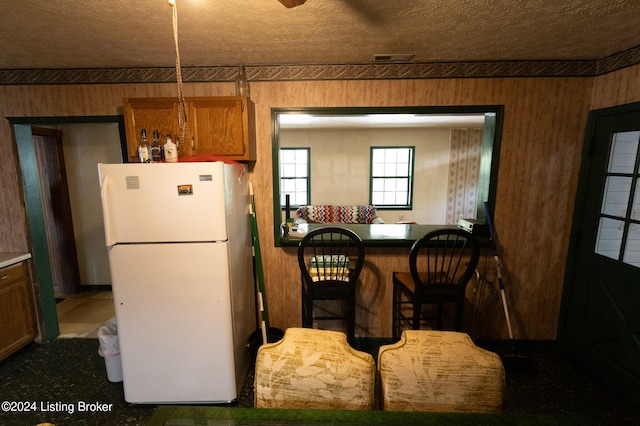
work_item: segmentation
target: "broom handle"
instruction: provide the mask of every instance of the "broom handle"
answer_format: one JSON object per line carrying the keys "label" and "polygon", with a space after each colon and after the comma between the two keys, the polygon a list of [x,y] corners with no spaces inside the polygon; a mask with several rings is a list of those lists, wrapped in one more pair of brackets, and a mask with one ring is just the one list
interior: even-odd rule
{"label": "broom handle", "polygon": [[493,256],[496,264],[497,276],[501,293],[501,297],[507,325],[510,340],[513,342],[513,335],[508,307],[506,297],[503,279],[502,277],[501,266],[497,248],[497,244],[495,240],[495,234],[488,202],[484,201],[487,222],[489,229],[491,246],[493,251]]}
{"label": "broom handle", "polygon": [[503,308],[505,315],[509,336],[509,337],[513,342],[513,334],[510,320],[510,316],[507,304],[505,291],[503,281],[500,270],[500,262],[498,256],[494,254],[494,258],[496,262],[496,266],[498,273],[498,278],[501,292],[501,296],[503,304]]}
{"label": "broom handle", "polygon": [[250,213],[252,233],[253,251],[258,286],[257,293],[260,315],[260,324],[262,333],[263,343],[268,343],[268,331],[270,327],[266,299],[260,247],[257,223],[255,204],[252,182],[249,182],[250,204]]}

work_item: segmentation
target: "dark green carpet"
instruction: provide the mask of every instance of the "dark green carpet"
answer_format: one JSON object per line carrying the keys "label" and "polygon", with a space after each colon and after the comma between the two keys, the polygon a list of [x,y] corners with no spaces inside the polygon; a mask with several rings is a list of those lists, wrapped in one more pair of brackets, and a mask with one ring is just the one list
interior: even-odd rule
{"label": "dark green carpet", "polygon": [[[14,402],[11,411],[0,410],[0,425],[33,426],[43,422],[49,422],[57,426],[106,425],[112,426],[127,425],[143,425],[150,419],[155,407],[131,406],[124,401],[123,388],[121,383],[112,383],[107,380],[104,360],[97,352],[99,344],[97,339],[63,339],[44,345],[35,344],[0,362],[0,400]],[[83,407],[84,403],[91,404],[106,404],[99,407],[88,405]],[[106,411],[98,411],[97,408],[106,408]]]}
{"label": "dark green carpet", "polygon": [[[559,354],[548,342],[532,342],[522,349],[535,365],[535,375],[529,372],[507,371],[507,383],[503,414],[491,415],[461,414],[410,413],[395,417],[395,413],[369,412],[356,419],[353,412],[341,414],[335,411],[321,412],[253,409],[252,371],[248,375],[246,384],[237,402],[227,407],[177,407],[133,406],[124,401],[122,384],[108,382],[104,361],[97,353],[98,339],[64,339],[44,345],[33,344],[0,362],[0,401],[18,402],[30,404],[19,411],[0,411],[0,426],[34,426],[42,422],[49,422],[59,426],[94,426],[145,425],[153,419],[152,426],[173,418],[173,426],[192,425],[264,425],[315,424],[327,419],[340,424],[355,424],[363,419],[370,424],[394,423],[398,426],[412,423],[441,425],[456,424],[521,424],[560,425],[565,424],[640,425],[640,413],[615,395],[603,388],[579,367]],[[108,411],[92,411],[90,405],[86,411],[78,411],[82,403],[95,404],[107,404]]]}

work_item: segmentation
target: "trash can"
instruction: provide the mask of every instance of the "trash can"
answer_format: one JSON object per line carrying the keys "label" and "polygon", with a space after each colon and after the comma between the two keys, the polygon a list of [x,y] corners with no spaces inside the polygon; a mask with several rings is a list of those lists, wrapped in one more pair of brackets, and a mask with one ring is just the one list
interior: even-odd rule
{"label": "trash can", "polygon": [[99,341],[98,353],[105,359],[105,363],[108,381],[112,382],[123,382],[121,359],[120,356],[119,345],[116,322],[115,318],[112,319],[99,328],[97,334]]}

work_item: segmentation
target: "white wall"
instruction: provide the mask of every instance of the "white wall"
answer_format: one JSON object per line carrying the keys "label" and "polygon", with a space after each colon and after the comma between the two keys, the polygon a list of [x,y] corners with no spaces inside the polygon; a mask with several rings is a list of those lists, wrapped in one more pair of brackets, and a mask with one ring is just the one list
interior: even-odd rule
{"label": "white wall", "polygon": [[104,232],[97,164],[101,162],[106,163],[122,163],[122,158],[118,123],[76,124],[59,126],[63,133],[63,146],[77,252],[81,284],[86,285],[110,285],[111,281]]}
{"label": "white wall", "polygon": [[415,128],[411,129],[307,129],[303,130],[291,129],[281,129],[280,142],[282,147],[311,147],[311,204],[354,205],[365,205],[369,203],[370,167],[370,146],[415,146],[414,193],[412,210],[380,210],[379,215],[387,223],[401,221],[414,221],[418,223],[445,224],[447,193],[447,182],[449,167],[450,128],[423,129]]}

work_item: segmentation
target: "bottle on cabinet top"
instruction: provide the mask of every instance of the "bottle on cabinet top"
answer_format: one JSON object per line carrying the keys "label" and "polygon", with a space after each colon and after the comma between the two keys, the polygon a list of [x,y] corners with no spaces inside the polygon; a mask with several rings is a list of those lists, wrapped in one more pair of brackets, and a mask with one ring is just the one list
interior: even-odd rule
{"label": "bottle on cabinet top", "polygon": [[150,152],[146,134],[146,128],[141,130],[140,142],[138,146],[138,156],[141,163],[147,163],[151,162]]}
{"label": "bottle on cabinet top", "polygon": [[159,162],[163,161],[163,148],[160,142],[159,135],[159,131],[154,129],[153,134],[152,143],[150,149],[150,154],[152,162]]}
{"label": "bottle on cabinet top", "polygon": [[243,65],[240,64],[238,68],[238,73],[236,77],[235,76],[236,94],[238,96],[243,96],[250,97],[250,92],[249,83],[245,75]]}
{"label": "bottle on cabinet top", "polygon": [[164,146],[164,156],[166,162],[178,162],[178,157],[177,148],[176,144],[172,142],[171,135],[167,134],[166,138],[166,142]]}

